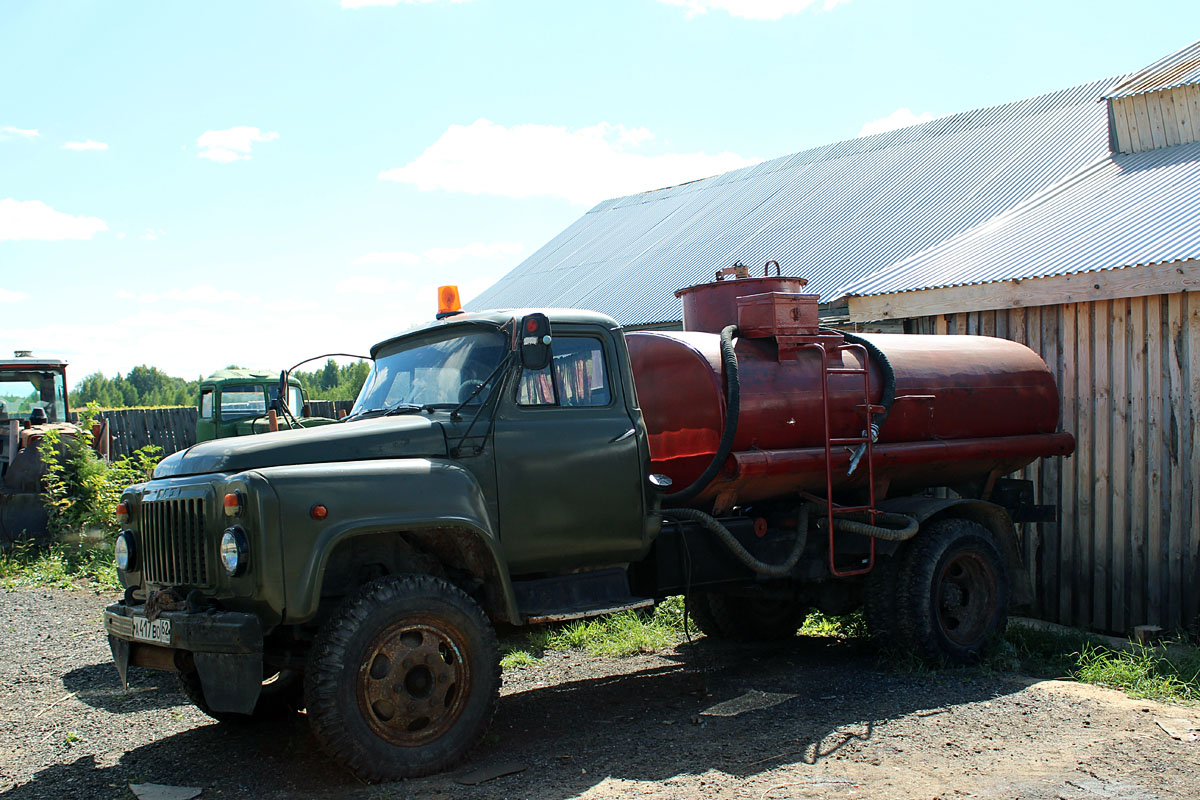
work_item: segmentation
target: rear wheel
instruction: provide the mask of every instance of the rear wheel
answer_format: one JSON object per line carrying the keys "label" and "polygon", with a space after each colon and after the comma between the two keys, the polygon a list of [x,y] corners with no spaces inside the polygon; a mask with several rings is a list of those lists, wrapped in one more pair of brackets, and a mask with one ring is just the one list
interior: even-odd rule
{"label": "rear wheel", "polygon": [[284,669],[265,677],[260,695],[254,710],[249,714],[213,710],[206,701],[198,673],[194,671],[177,673],[177,678],[181,690],[192,704],[207,715],[221,722],[248,722],[256,720],[279,718],[298,711],[304,707],[303,694],[304,681],[303,674],[295,670]]}
{"label": "rear wheel", "polygon": [[863,615],[867,630],[872,642],[883,649],[897,643],[899,637],[897,607],[897,579],[898,565],[896,559],[887,557],[878,557],[872,570],[867,576],[864,590]]}
{"label": "rear wheel", "polygon": [[968,520],[948,518],[933,522],[914,538],[904,559],[899,584],[899,627],[906,645],[928,662],[970,663],[978,660],[989,641],[1003,630],[1007,619],[1008,579],[1004,560],[988,530],[979,524]]}
{"label": "rear wheel", "polygon": [[710,592],[694,592],[687,597],[686,602],[689,615],[707,636],[738,641],[765,641],[785,639],[795,635],[809,613],[809,607],[791,597],[767,596],[742,596]]}
{"label": "rear wheel", "polygon": [[307,713],[315,735],[325,750],[363,780],[380,781],[425,775],[449,768],[479,741],[491,719],[497,703],[500,676],[498,648],[494,631],[480,607],[465,593],[447,581],[432,576],[408,574],[379,578],[349,597],[323,627],[310,654],[306,682]]}

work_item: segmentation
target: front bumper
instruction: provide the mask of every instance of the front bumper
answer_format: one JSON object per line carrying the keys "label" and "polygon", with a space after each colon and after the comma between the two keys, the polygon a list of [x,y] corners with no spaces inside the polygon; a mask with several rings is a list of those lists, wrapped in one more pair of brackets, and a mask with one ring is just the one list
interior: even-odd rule
{"label": "front bumper", "polygon": [[170,622],[165,636],[160,625],[153,639],[135,637],[135,619],[146,620],[144,608],[119,602],[105,608],[103,620],[115,664],[126,688],[129,664],[169,670],[194,669],[198,673],[207,703],[212,710],[249,714],[254,710],[263,680],[263,635],[259,619],[254,614],[219,611],[163,611],[158,618]]}

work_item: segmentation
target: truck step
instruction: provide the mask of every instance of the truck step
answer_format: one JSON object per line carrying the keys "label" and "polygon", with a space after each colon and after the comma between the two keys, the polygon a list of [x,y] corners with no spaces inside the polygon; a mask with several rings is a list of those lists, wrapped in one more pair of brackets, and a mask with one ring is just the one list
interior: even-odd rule
{"label": "truck step", "polygon": [[630,591],[627,571],[621,567],[604,569],[540,578],[514,581],[513,586],[519,610],[528,623],[535,623],[568,620],[651,606],[653,599],[633,596]]}
{"label": "truck step", "polygon": [[539,624],[551,622],[559,622],[617,613],[622,611],[649,608],[654,605],[654,600],[650,598],[635,598],[632,602],[615,606],[598,608],[594,607],[571,609],[565,609],[555,612],[528,615],[525,619],[527,624]]}

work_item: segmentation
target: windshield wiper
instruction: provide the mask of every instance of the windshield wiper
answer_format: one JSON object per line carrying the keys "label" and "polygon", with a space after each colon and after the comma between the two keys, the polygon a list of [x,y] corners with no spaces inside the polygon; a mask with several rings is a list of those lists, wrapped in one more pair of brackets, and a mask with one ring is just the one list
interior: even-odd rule
{"label": "windshield wiper", "polygon": [[431,406],[406,402],[402,402],[389,407],[385,411],[384,416],[389,416],[421,411],[428,410],[432,410]]}

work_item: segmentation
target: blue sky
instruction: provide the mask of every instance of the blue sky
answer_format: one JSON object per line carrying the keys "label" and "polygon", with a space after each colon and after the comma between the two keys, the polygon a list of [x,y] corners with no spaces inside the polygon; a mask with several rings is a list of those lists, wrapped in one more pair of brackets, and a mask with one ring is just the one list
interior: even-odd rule
{"label": "blue sky", "polygon": [[0,0],[0,350],[25,349],[70,360],[73,383],[91,372],[118,373],[144,362],[189,379],[235,363],[278,368],[329,350],[365,352],[373,342],[432,316],[436,285],[456,282],[470,298],[602,199],[689,180],[886,127],[1027,97],[1143,67],[1194,40],[1200,28],[1200,3],[914,2],[879,0],[607,0],[603,3],[525,0],[298,0],[222,2]]}

